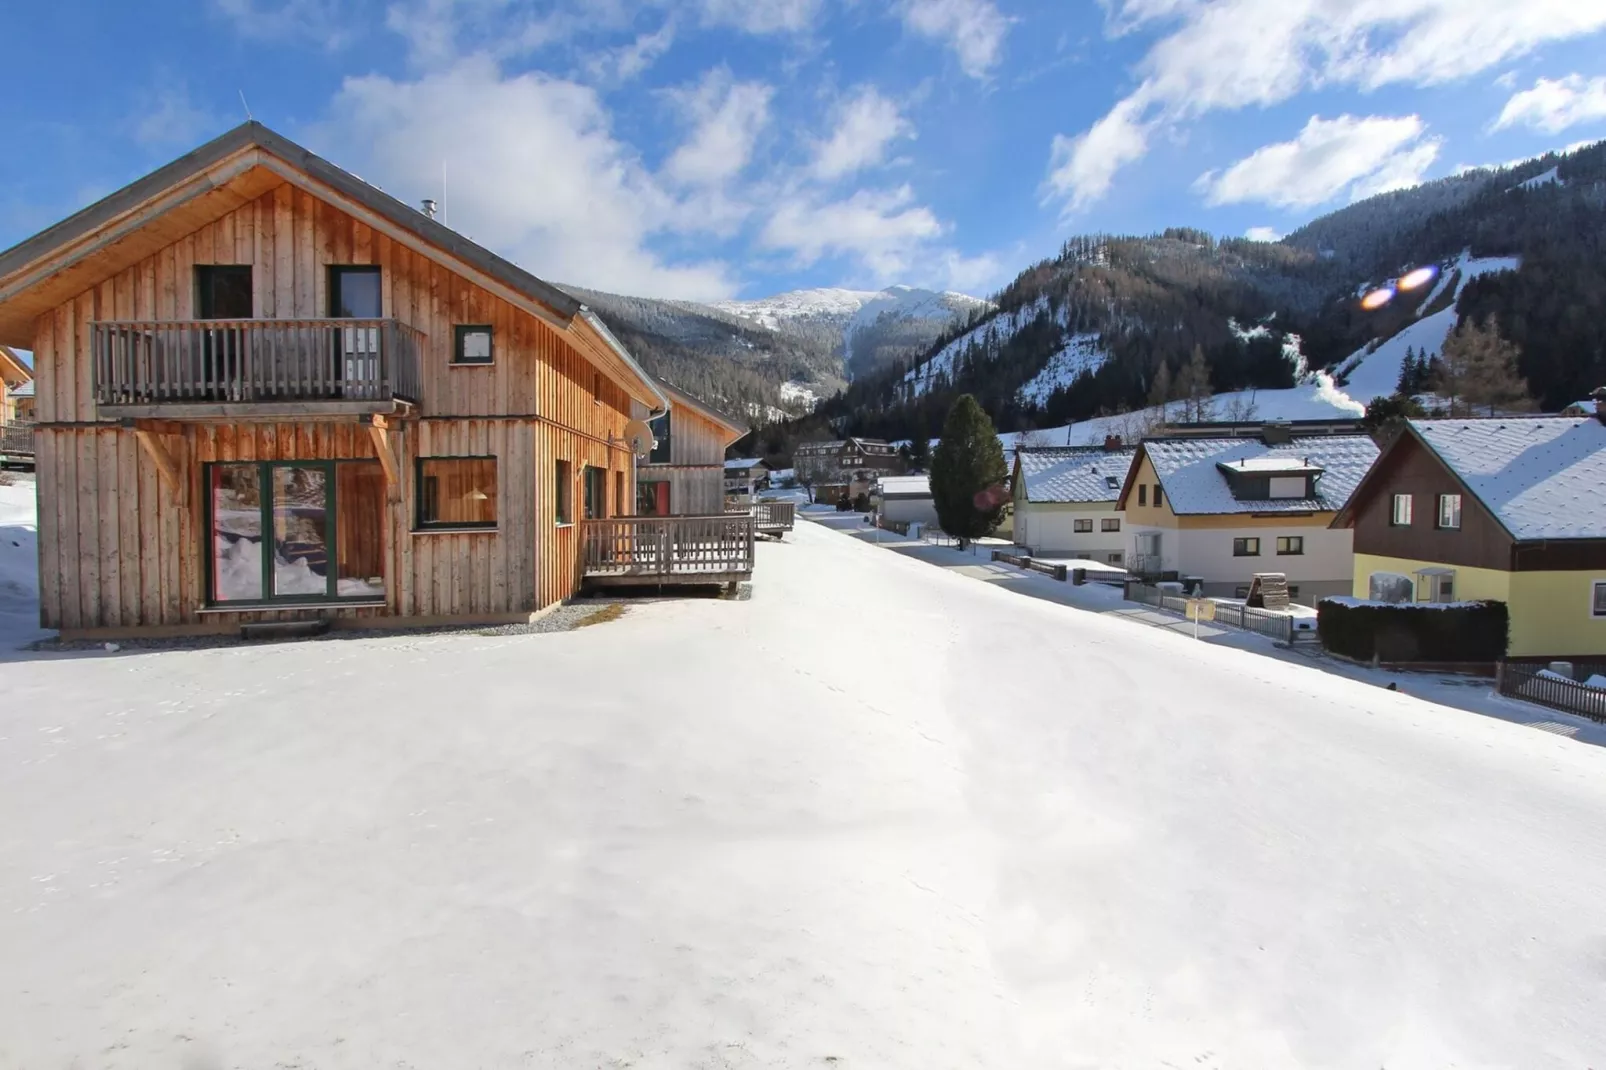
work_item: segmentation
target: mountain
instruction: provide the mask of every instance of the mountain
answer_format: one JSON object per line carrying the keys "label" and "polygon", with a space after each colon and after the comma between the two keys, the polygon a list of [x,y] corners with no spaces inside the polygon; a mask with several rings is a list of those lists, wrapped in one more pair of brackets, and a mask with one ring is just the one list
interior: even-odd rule
{"label": "mountain", "polygon": [[595,311],[649,371],[726,410],[766,423],[810,412],[818,398],[838,392],[852,376],[921,354],[958,317],[991,309],[989,302],[962,294],[896,286],[880,291],[816,289],[794,291],[759,300],[703,303],[630,297],[570,286],[564,288]]}
{"label": "mountain", "polygon": [[[1565,154],[1549,154],[1509,168],[1479,170],[1370,198],[1312,221],[1278,243],[1253,242],[1181,227],[1146,236],[1087,235],[1067,241],[1057,256],[1029,267],[997,296],[996,304],[950,327],[916,358],[857,377],[841,395],[821,403],[817,415],[838,431],[901,438],[935,434],[954,396],[975,393],[1004,432],[1055,426],[1091,423],[1140,427],[1159,413],[1158,402],[1182,394],[1215,394],[1206,411],[1220,418],[1302,418],[1356,414],[1372,397],[1393,392],[1407,352],[1436,355],[1457,321],[1492,317],[1500,332],[1521,349],[1519,368],[1536,402],[1551,412],[1606,382],[1606,141]],[[1363,307],[1360,297],[1377,289],[1393,296],[1379,307]]]}

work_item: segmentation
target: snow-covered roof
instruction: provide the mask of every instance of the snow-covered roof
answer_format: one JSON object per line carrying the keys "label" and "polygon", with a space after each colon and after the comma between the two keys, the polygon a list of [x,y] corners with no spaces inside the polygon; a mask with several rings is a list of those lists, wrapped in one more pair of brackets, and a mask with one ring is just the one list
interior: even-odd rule
{"label": "snow-covered roof", "polygon": [[1022,477],[1028,502],[1052,503],[1113,502],[1117,499],[1136,452],[1135,448],[1107,451],[1100,447],[1027,447],[1019,450]]}
{"label": "snow-covered roof", "polygon": [[1546,417],[1512,419],[1412,420],[1411,427],[1517,539],[1606,538],[1606,426],[1594,417]]}
{"label": "snow-covered roof", "polygon": [[745,459],[728,459],[723,463],[726,470],[746,470],[762,466],[762,458],[747,458]]}
{"label": "snow-covered roof", "polygon": [[1303,456],[1267,455],[1253,458],[1239,458],[1218,462],[1218,466],[1238,472],[1249,474],[1296,474],[1320,470],[1318,466],[1310,465]]}
{"label": "snow-covered roof", "polygon": [[883,476],[877,482],[877,493],[883,496],[912,497],[930,497],[929,475],[910,475],[908,476]]}
{"label": "snow-covered roof", "polygon": [[[1296,438],[1289,443],[1269,447],[1258,438],[1236,437],[1213,439],[1152,439],[1143,443],[1173,512],[1180,515],[1337,511],[1346,503],[1379,454],[1375,442],[1367,435],[1333,435]],[[1236,499],[1227,478],[1216,466],[1252,461],[1262,464],[1282,463],[1283,459],[1323,471],[1315,485],[1316,498],[1245,500]]]}

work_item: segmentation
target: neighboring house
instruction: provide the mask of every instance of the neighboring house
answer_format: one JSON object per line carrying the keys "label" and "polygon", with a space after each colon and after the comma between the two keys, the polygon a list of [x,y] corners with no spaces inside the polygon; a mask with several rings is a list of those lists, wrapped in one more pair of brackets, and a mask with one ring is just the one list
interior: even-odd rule
{"label": "neighboring house", "polygon": [[883,439],[849,438],[844,440],[799,443],[794,450],[793,465],[800,478],[808,478],[813,483],[849,486],[850,496],[868,492],[879,476],[901,474],[903,466],[895,448]]}
{"label": "neighboring house", "polygon": [[752,504],[756,490],[765,481],[769,470],[760,459],[730,459],[724,462],[723,489],[726,505],[744,507]]}
{"label": "neighboring house", "polygon": [[1490,599],[1506,602],[1510,613],[1509,655],[1516,659],[1601,658],[1606,652],[1606,415],[1599,416],[1410,421],[1406,430],[1384,451],[1333,525],[1352,533],[1355,553],[1351,593],[1358,597],[1425,602]]}
{"label": "neighboring house", "polygon": [[872,506],[883,520],[894,522],[915,523],[937,527],[938,522],[928,476],[924,475],[883,476],[876,483],[871,493]]}
{"label": "neighboring house", "polygon": [[1117,502],[1129,530],[1128,569],[1147,576],[1202,579],[1206,595],[1244,597],[1256,573],[1285,573],[1294,600],[1310,605],[1323,596],[1350,593],[1353,568],[1349,531],[1329,527],[1377,456],[1377,447],[1368,435],[1291,436],[1287,428],[1270,425],[1257,437],[1145,439],[1138,447]]}
{"label": "neighboring house", "polygon": [[130,630],[221,631],[255,623],[516,620],[574,593],[581,579],[584,520],[630,513],[637,468],[625,435],[631,420],[666,410],[669,401],[596,317],[576,299],[257,123],[248,122],[0,255],[0,343],[32,349],[36,362],[41,622],[70,636]]}
{"label": "neighboring house", "polygon": [[649,422],[656,443],[648,457],[637,465],[637,512],[642,515],[712,516],[724,513],[724,456],[727,449],[749,432],[747,427],[661,379],[656,382],[671,404],[671,410]]}
{"label": "neighboring house", "polygon": [[1117,501],[1136,452],[1112,435],[1102,447],[1022,447],[1017,450],[1012,480],[1014,528],[1012,540],[1038,556],[1063,556],[1125,566],[1129,539]]}
{"label": "neighboring house", "polygon": [[28,393],[30,411],[31,405],[33,375],[31,369],[13,349],[0,344],[0,426],[29,418],[23,414],[19,401],[25,389]]}
{"label": "neighboring house", "polygon": [[35,419],[34,408],[36,393],[36,385],[31,381],[21,385],[9,393],[9,398],[11,409],[11,418],[15,421],[21,423],[31,422]]}

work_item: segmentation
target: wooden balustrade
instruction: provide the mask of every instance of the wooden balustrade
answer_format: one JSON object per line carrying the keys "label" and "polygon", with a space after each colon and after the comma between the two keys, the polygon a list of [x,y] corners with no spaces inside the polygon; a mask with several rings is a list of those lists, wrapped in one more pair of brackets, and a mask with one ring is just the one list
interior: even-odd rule
{"label": "wooden balustrade", "polygon": [[420,399],[420,358],[424,337],[411,326],[389,319],[252,319],[240,320],[99,322],[91,324],[96,403],[105,415],[150,416],[196,414],[209,407],[219,416],[241,411],[240,406],[284,406],[288,415],[304,404],[308,413],[335,411],[371,412],[392,410],[397,399],[415,403]]}
{"label": "wooden balustrade", "polygon": [[15,422],[0,425],[0,454],[10,458],[32,457],[35,453],[34,434],[34,425],[30,422]]}
{"label": "wooden balustrade", "polygon": [[639,584],[678,583],[725,583],[750,578],[755,561],[755,524],[751,513],[714,516],[622,517],[582,521],[584,575],[588,581],[600,583]]}

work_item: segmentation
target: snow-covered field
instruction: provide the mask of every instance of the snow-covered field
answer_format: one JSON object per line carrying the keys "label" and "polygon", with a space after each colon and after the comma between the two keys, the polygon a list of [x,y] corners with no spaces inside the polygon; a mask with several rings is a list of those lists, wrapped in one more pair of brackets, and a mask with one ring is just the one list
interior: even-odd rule
{"label": "snow-covered field", "polygon": [[617,622],[566,634],[364,639],[166,653],[25,656],[0,668],[0,1066],[611,1067],[1000,1067],[1589,1067],[1606,1047],[1600,995],[1606,876],[1606,752],[1304,668],[992,588],[805,523],[782,544],[762,544],[752,600],[642,603]]}

